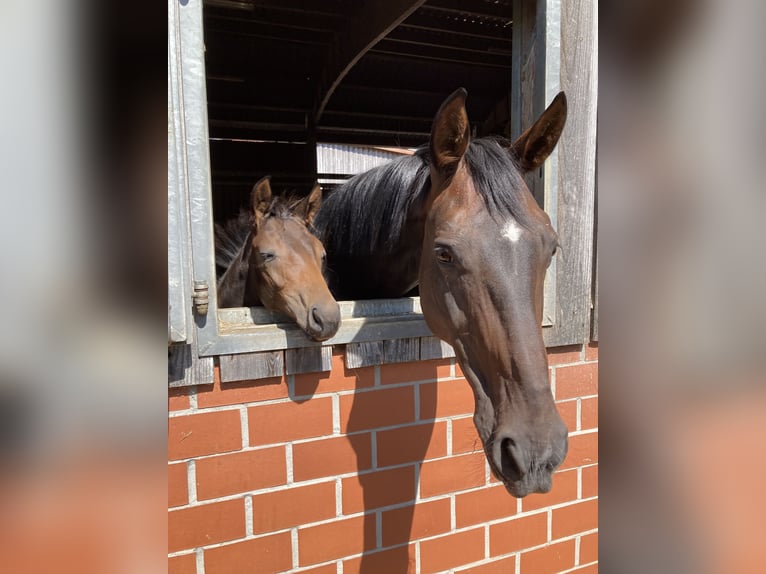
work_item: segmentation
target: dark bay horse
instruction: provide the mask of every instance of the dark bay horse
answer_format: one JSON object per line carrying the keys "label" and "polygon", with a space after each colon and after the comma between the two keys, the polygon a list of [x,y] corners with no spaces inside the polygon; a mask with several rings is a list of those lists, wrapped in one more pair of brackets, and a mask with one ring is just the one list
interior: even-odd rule
{"label": "dark bay horse", "polygon": [[491,468],[513,496],[522,497],[531,492],[549,492],[553,473],[567,453],[567,430],[556,409],[549,385],[547,357],[541,330],[544,276],[557,247],[557,236],[546,213],[537,204],[524,182],[523,173],[539,168],[557,144],[566,120],[566,98],[561,92],[537,121],[513,143],[493,138],[470,140],[470,125],[465,108],[466,90],[460,89],[447,98],[434,118],[429,146],[412,155],[355,176],[326,199],[315,222],[327,252],[334,293],[339,299],[399,297],[418,286],[425,320],[434,334],[451,344],[475,396],[474,421]]}
{"label": "dark bay horse", "polygon": [[218,265],[226,269],[218,282],[219,307],[248,307],[262,305],[269,309],[283,313],[296,322],[311,339],[318,341],[328,340],[337,332],[340,322],[339,306],[331,294],[323,275],[325,252],[321,243],[312,232],[314,218],[321,204],[322,192],[317,183],[308,196],[301,201],[293,202],[272,194],[269,177],[265,177],[256,183],[251,193],[251,207],[249,211],[242,211],[239,217],[223,226],[216,224],[216,260]]}

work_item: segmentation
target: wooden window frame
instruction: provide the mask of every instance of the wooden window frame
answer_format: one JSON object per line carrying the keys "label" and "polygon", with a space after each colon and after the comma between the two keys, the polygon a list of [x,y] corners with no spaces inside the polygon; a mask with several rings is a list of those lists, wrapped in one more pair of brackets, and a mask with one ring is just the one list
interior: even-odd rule
{"label": "wooden window frame", "polygon": [[[189,0],[185,3],[169,0],[168,73],[168,135],[169,139],[168,220],[169,261],[168,342],[189,344],[187,355],[202,357],[430,336],[417,298],[341,302],[342,324],[337,336],[321,344],[308,340],[296,326],[262,308],[242,309],[218,309],[217,305],[203,36],[202,0]],[[597,33],[594,7],[581,22],[566,20],[563,10],[576,9],[574,1],[563,0],[514,0],[514,54],[511,121],[514,136],[551,101],[557,92],[575,80],[566,74],[571,69],[588,71],[588,93],[574,98],[569,91],[569,121],[557,149],[541,170],[529,178],[530,188],[552,218],[564,250],[551,267],[546,281],[543,331],[548,347],[586,342],[590,336],[593,245],[593,206],[595,189],[595,99],[597,87],[596,46],[578,46],[578,36]],[[191,296],[197,287],[206,285],[208,293],[206,314],[193,306]]]}

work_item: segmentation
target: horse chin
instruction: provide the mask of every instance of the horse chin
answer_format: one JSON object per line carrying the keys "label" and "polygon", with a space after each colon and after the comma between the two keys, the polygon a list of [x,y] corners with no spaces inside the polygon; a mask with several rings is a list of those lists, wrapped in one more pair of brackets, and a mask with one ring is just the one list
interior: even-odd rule
{"label": "horse chin", "polygon": [[333,334],[326,334],[324,335],[320,333],[313,333],[306,329],[304,331],[308,338],[316,342],[323,342],[328,340],[332,338]]}
{"label": "horse chin", "polygon": [[490,462],[493,473],[502,482],[508,493],[517,498],[523,498],[530,494],[538,493],[543,494],[550,492],[552,488],[552,474],[545,471],[538,471],[537,476],[528,476],[516,481],[509,480],[504,477],[495,471],[494,465]]}

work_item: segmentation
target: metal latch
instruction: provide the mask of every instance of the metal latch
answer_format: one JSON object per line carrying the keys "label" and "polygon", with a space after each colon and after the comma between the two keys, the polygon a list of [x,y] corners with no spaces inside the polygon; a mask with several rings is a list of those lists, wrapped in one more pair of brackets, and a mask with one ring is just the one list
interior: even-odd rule
{"label": "metal latch", "polygon": [[195,312],[200,315],[206,315],[208,311],[209,295],[209,290],[207,281],[196,281],[195,279],[194,283],[192,299]]}

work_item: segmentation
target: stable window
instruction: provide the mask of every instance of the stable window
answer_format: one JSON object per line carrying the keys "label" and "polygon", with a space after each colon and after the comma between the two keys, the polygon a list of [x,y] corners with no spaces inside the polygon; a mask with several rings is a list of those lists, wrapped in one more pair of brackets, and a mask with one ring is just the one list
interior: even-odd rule
{"label": "stable window", "polygon": [[[567,36],[576,41],[578,30],[562,30],[560,2],[549,0],[519,0],[498,2],[437,0],[350,3],[340,0],[314,5],[293,1],[169,0],[168,91],[169,178],[168,183],[169,263],[168,342],[186,344],[177,363],[186,369],[199,357],[315,348],[318,364],[326,364],[327,345],[403,340],[430,336],[417,297],[372,301],[342,301],[342,325],[334,338],[321,344],[308,340],[297,326],[263,308],[218,309],[213,231],[214,217],[230,211],[259,177],[266,174],[286,186],[308,186],[317,177],[325,188],[367,167],[360,164],[341,171],[321,168],[323,154],[354,144],[413,146],[427,142],[432,117],[444,97],[460,84],[469,88],[469,113],[475,137],[497,132],[513,138],[534,121],[565,83],[561,60]],[[538,172],[527,177],[530,188],[551,218],[564,246],[564,255],[555,257],[546,279],[543,325],[547,343],[555,346],[585,341],[590,320],[594,161],[589,140],[567,141],[574,115],[584,110],[575,127],[595,136],[595,110],[569,95],[569,122],[557,149]],[[572,56],[593,75],[592,92],[581,97],[595,99],[595,50]],[[392,109],[386,113],[366,112],[365,103],[385,99]],[[450,353],[438,343],[426,354],[411,355],[410,360]],[[264,62],[259,77],[247,76],[246,62]],[[369,78],[391,78],[391,88],[369,86]],[[566,150],[577,149],[577,165],[568,165],[563,159]],[[439,80],[450,87],[423,88]],[[576,25],[596,25],[592,20],[579,18]],[[387,345],[406,355],[406,345]],[[471,105],[485,112],[472,118]],[[248,158],[259,165],[251,169]],[[407,107],[414,100],[419,109]]]}

